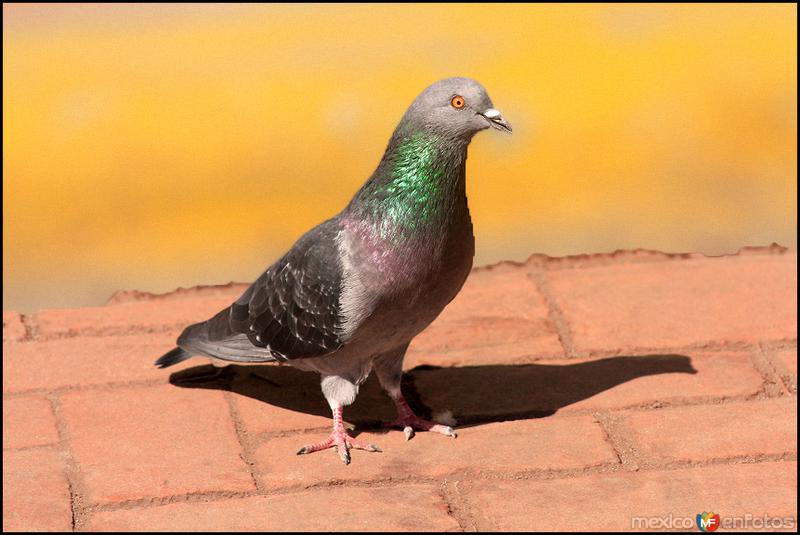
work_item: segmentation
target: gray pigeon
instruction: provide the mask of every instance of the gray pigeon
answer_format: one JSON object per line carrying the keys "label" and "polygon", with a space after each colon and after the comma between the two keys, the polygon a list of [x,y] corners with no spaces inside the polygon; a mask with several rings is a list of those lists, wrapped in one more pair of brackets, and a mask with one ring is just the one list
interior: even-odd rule
{"label": "gray pigeon", "polygon": [[419,418],[410,408],[400,389],[403,359],[410,341],[433,321],[460,290],[472,267],[475,240],[465,190],[466,150],[474,134],[490,127],[511,133],[511,129],[479,83],[469,78],[449,78],[432,84],[417,97],[401,119],[376,170],[342,212],[307,232],[232,304],[207,321],[187,327],[177,340],[177,347],[156,360],[157,367],[167,367],[197,355],[239,363],[285,362],[301,370],[320,372],[322,391],[333,412],[333,430],[327,440],[300,448],[298,455],[335,447],[344,463],[350,463],[349,448],[380,451],[376,445],[356,443],[344,430],[342,408],[354,402],[360,386],[373,370],[398,409],[398,417],[390,426],[403,429],[408,439],[419,429],[456,437],[453,428]]}

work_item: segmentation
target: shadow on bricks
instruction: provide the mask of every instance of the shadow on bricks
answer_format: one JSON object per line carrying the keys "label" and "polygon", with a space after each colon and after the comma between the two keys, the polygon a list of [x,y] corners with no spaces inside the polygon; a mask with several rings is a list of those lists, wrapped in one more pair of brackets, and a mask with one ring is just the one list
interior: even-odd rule
{"label": "shadow on bricks", "polygon": [[[640,377],[673,373],[696,374],[690,358],[684,355],[665,354],[661,355],[619,356],[567,364],[493,365],[443,368],[432,366],[419,366],[405,373],[403,379],[403,389],[411,405],[419,414],[430,417],[444,411],[450,411],[461,427],[503,421],[538,418],[552,415],[558,410]],[[318,375],[279,365],[231,365],[221,369],[206,364],[171,374],[169,382],[178,387],[227,390],[280,408],[328,418],[329,408],[321,393]],[[381,389],[373,374],[362,386],[356,402],[345,409],[345,418],[359,429],[374,428],[394,417],[394,409],[387,396]]]}

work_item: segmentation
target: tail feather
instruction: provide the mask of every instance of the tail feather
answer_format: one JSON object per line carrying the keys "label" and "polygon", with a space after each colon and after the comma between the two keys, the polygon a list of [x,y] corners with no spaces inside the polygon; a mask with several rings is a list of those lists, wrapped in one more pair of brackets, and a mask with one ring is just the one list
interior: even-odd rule
{"label": "tail feather", "polygon": [[250,363],[257,363],[270,362],[276,359],[268,348],[254,346],[249,340],[245,334],[233,332],[228,322],[228,309],[222,311],[208,321],[188,326],[177,339],[178,346],[162,356],[155,363],[156,367],[163,368],[185,361],[195,355],[199,355],[231,362]]}
{"label": "tail feather", "polygon": [[176,347],[160,357],[154,364],[159,368],[165,368],[179,363],[192,357],[192,354],[179,347]]}

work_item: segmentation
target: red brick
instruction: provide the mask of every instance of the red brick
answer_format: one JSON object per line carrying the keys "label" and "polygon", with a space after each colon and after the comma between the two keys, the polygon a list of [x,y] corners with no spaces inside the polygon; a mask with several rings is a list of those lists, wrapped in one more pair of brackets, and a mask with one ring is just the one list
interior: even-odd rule
{"label": "red brick", "polygon": [[174,336],[178,335],[184,326],[206,320],[230,304],[237,297],[223,296],[190,299],[160,300],[123,303],[110,306],[75,309],[53,309],[43,310],[35,314],[40,338],[80,334],[114,334],[133,334],[144,331],[162,331],[166,329],[174,330]]}
{"label": "red brick", "polygon": [[15,392],[36,389],[53,389],[67,387],[162,378],[166,384],[171,373],[179,369],[208,363],[206,359],[195,359],[165,370],[156,369],[152,363],[162,354],[174,347],[176,334],[166,333],[132,336],[84,337],[14,344],[4,344],[3,373],[3,392]]}
{"label": "red brick", "polygon": [[776,256],[752,256],[651,263],[615,265],[551,271],[547,275],[551,291],[569,324],[575,349],[580,352],[643,347],[678,347],[709,342],[753,342],[761,340],[797,338],[796,298],[797,294],[796,255]]}
{"label": "red brick", "polygon": [[55,448],[39,448],[34,450],[14,451],[4,451],[3,458],[3,531],[72,531],[72,520],[69,487],[65,474],[65,468],[59,454]]}
{"label": "red brick", "polygon": [[355,531],[456,531],[459,524],[447,513],[447,506],[433,485],[410,484],[392,488],[334,488],[318,489],[278,496],[258,496],[240,499],[228,499],[206,503],[190,502],[174,503],[158,507],[97,512],[90,519],[89,530],[106,531],[134,531],[147,530],[170,531]]}
{"label": "red brick", "polygon": [[415,389],[423,403],[433,411],[451,410],[456,418],[481,416],[509,419],[537,411],[555,411],[564,412],[614,408],[695,399],[754,395],[762,389],[762,378],[752,365],[749,355],[744,352],[707,353],[684,355],[658,355],[602,358],[585,360],[556,360],[518,366],[484,366],[415,370],[412,375]]}
{"label": "red brick", "polygon": [[70,441],[92,503],[106,503],[149,497],[208,491],[240,491],[253,490],[254,484],[245,464],[239,456],[241,450],[223,393],[219,391],[186,389],[166,385],[153,387],[119,388],[109,391],[81,391],[68,393],[62,396],[63,411],[70,434]]}
{"label": "red brick", "polygon": [[26,330],[19,313],[12,311],[3,311],[3,341],[13,342],[22,340],[25,336]]}
{"label": "red brick", "polygon": [[253,436],[265,432],[278,432],[326,427],[331,425],[331,415],[329,407],[321,392],[319,375],[315,373],[299,371],[290,366],[264,365],[239,369],[243,371],[248,368],[249,373],[238,373],[231,389],[236,393],[235,405],[249,435]]}
{"label": "red brick", "polygon": [[410,368],[422,364],[433,364],[445,366],[497,363],[523,362],[532,356],[560,356],[564,353],[556,331],[549,320],[546,303],[525,269],[508,265],[498,265],[472,272],[462,290],[428,329],[419,335],[412,343],[406,361],[406,367]]}
{"label": "red brick", "polygon": [[[297,430],[323,428],[331,425],[330,411],[320,392],[318,401],[312,409],[319,414],[304,412],[278,407],[262,400],[244,396],[238,397],[236,403],[241,418],[250,434],[256,434],[266,432],[277,432]],[[270,387],[265,385],[265,389]]]}
{"label": "red brick", "polygon": [[323,432],[268,439],[255,453],[265,483],[270,487],[301,485],[305,486],[336,480],[392,479],[412,476],[437,477],[461,471],[482,472],[516,472],[573,469],[615,463],[617,459],[602,430],[589,415],[572,418],[542,419],[498,423],[459,429],[459,437],[455,439],[436,434],[420,432],[408,443],[399,429],[384,433],[371,432],[359,434],[356,440],[379,445],[384,453],[371,453],[358,450],[351,451],[353,462],[348,466],[343,464],[333,449],[297,457],[296,452],[303,445],[317,442],[325,437]]}
{"label": "red brick", "polygon": [[50,403],[45,399],[37,397],[3,400],[3,448],[19,448],[49,444],[55,444],[59,439],[54,415]]}
{"label": "red brick", "polygon": [[697,461],[742,456],[756,456],[764,454],[797,453],[797,403],[795,398],[781,398],[770,400],[674,408],[664,410],[628,413],[625,418],[628,430],[638,450],[648,461],[665,462],[682,460]]}
{"label": "red brick", "polygon": [[[505,530],[576,531],[588,529],[596,531],[627,531],[632,529],[632,517],[672,518],[675,523],[671,526],[686,531],[696,531],[695,518],[698,513],[709,511],[720,514],[722,521],[747,514],[757,517],[765,515],[796,518],[797,502],[797,467],[795,462],[772,462],[755,464],[719,465],[698,468],[651,472],[602,473],[581,477],[536,481],[492,481],[490,485],[483,481],[465,482],[459,485],[462,495],[467,496],[479,531]],[[663,531],[669,526],[653,526]]]}

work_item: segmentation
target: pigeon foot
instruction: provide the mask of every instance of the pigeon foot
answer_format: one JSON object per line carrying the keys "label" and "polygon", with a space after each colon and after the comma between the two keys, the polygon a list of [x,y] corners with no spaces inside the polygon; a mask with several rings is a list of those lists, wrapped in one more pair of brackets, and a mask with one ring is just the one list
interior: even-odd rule
{"label": "pigeon foot", "polygon": [[410,408],[404,397],[401,396],[395,400],[398,411],[398,418],[392,422],[385,424],[385,427],[398,428],[403,429],[406,439],[409,440],[415,435],[415,431],[429,431],[456,438],[457,434],[452,427],[420,418]]}
{"label": "pigeon foot", "polygon": [[386,427],[398,428],[403,429],[407,441],[415,436],[415,431],[429,431],[456,438],[457,434],[452,427],[440,424],[420,418],[413,414],[411,417],[400,417],[390,423],[385,424]]}
{"label": "pigeon foot", "polygon": [[354,449],[362,450],[372,452],[383,452],[376,444],[357,442],[348,434],[344,428],[341,417],[341,408],[334,411],[334,429],[328,438],[318,443],[301,447],[298,451],[296,455],[302,455],[324,450],[335,447],[342,461],[348,466],[351,461],[349,450]]}

